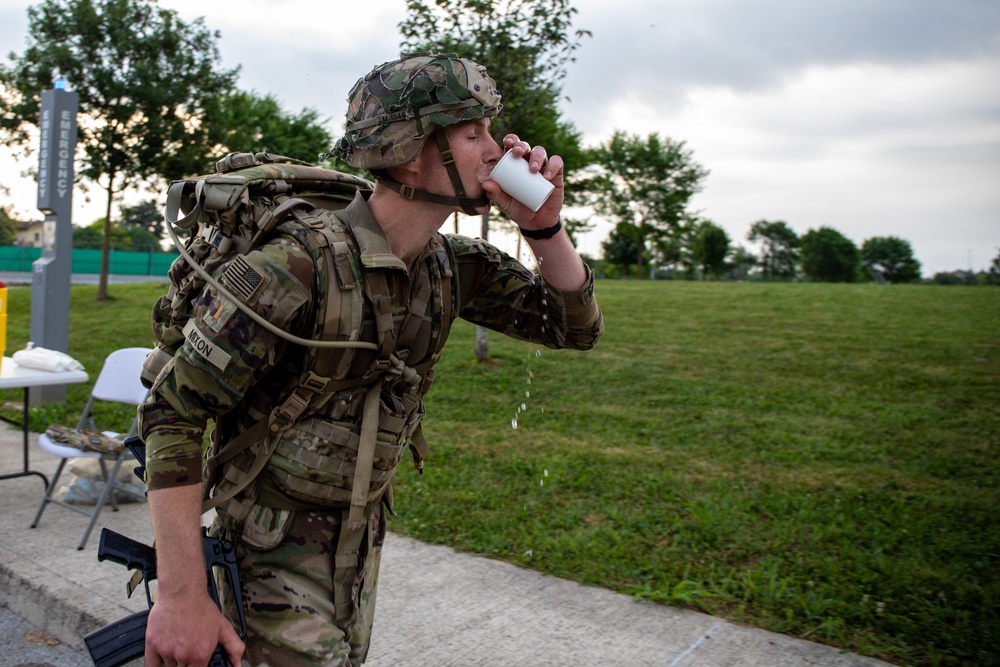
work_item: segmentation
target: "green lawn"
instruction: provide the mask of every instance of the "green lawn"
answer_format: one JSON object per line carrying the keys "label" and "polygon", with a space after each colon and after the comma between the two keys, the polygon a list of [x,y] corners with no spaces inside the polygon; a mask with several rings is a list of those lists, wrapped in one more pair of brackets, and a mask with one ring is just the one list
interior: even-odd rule
{"label": "green lawn", "polygon": [[[472,360],[473,327],[458,322],[427,401],[425,432],[433,448],[422,477],[405,465],[397,475],[395,531],[584,582],[845,648],[903,665],[1000,665],[1000,519],[1000,289],[968,287],[603,281],[597,285],[608,328],[604,339],[592,353],[548,351],[491,334],[491,366],[479,366]],[[74,287],[71,352],[95,374],[105,353],[121,345],[150,345],[148,312],[161,287],[111,286],[112,302],[94,302],[95,287]],[[26,341],[30,288],[13,288],[8,354]],[[34,426],[73,419],[56,405],[35,414]],[[70,387],[69,415],[81,406],[89,387]],[[19,400],[18,392],[0,392],[3,401]]]}

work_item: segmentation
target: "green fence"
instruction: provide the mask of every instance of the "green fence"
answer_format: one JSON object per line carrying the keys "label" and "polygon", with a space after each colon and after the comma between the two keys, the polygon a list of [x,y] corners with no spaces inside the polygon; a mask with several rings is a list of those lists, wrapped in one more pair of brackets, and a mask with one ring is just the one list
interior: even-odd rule
{"label": "green fence", "polygon": [[[148,253],[111,250],[109,258],[109,274],[130,275],[166,276],[171,263],[178,255],[171,253]],[[0,272],[31,272],[33,262],[41,257],[41,248],[9,246],[0,246]],[[100,274],[101,251],[89,249],[72,249],[71,273]]]}

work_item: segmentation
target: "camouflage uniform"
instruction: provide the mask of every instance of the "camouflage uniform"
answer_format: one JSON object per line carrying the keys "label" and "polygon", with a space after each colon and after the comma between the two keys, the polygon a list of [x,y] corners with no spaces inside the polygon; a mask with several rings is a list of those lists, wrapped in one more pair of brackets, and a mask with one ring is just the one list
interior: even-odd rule
{"label": "camouflage uniform", "polygon": [[[414,393],[395,377],[382,386],[379,442],[372,473],[373,500],[366,512],[367,527],[350,581],[337,580],[341,557],[336,549],[346,503],[324,503],[307,492],[310,483],[350,489],[357,455],[356,435],[361,427],[364,385],[320,397],[284,435],[252,489],[220,509],[213,532],[226,534],[237,543],[249,630],[247,656],[251,664],[290,665],[360,665],[368,651],[381,545],[385,527],[381,497],[403,452],[401,445],[415,433],[423,413],[421,395],[429,387],[439,339],[447,334],[446,312],[512,337],[554,348],[590,349],[601,335],[604,323],[594,297],[593,274],[581,290],[563,291],[551,287],[510,256],[479,239],[435,234],[411,272],[393,255],[362,194],[346,209],[354,272],[379,272],[387,280],[393,336],[405,346],[395,352],[410,368],[421,368]],[[196,299],[192,327],[183,345],[158,375],[149,402],[140,408],[141,432],[147,445],[148,488],[157,489],[200,482],[202,471],[202,442],[208,421],[216,419],[216,438],[222,442],[252,425],[301,372],[307,352],[260,326],[209,286]],[[281,329],[307,338],[316,330],[316,269],[309,253],[288,236],[280,236],[240,259],[253,267],[254,284],[239,292],[256,312]],[[260,450],[252,448],[225,465],[219,488],[231,483],[226,474],[249,469]],[[375,352],[356,351],[344,377],[358,378],[371,367]],[[362,340],[375,340],[378,316],[370,299],[364,299]],[[306,473],[297,468],[308,455],[316,465]],[[382,422],[395,433],[395,440],[382,438]],[[218,273],[224,282],[236,280],[223,267]],[[440,300],[450,293],[453,307],[444,309]],[[337,608],[346,593],[350,609]]]}

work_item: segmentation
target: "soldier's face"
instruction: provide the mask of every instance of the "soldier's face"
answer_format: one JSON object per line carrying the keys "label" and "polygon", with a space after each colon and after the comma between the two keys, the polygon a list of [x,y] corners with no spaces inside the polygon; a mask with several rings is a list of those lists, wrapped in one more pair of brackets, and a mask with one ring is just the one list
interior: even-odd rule
{"label": "soldier's face", "polygon": [[[503,154],[503,150],[492,137],[489,132],[490,118],[483,118],[475,120],[463,122],[444,129],[457,168],[467,195],[471,197],[480,197],[483,193],[482,183],[488,179],[493,167]],[[435,154],[425,161],[424,175],[427,179],[425,190],[439,194],[454,195],[454,190],[445,167],[441,160],[436,141],[430,140],[425,143],[425,151],[430,150]]]}

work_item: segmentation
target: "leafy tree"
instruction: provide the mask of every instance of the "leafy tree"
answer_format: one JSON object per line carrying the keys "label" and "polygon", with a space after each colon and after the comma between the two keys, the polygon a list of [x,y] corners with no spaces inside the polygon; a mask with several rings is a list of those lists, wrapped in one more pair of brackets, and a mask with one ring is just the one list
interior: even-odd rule
{"label": "leafy tree", "polygon": [[72,247],[75,249],[101,249],[103,246],[103,221],[97,221],[86,227],[80,226],[74,226],[73,231]]}
{"label": "leafy tree", "polygon": [[662,235],[678,235],[689,216],[687,209],[691,197],[701,189],[701,183],[709,172],[693,161],[691,151],[684,148],[684,143],[652,133],[645,138],[616,131],[609,141],[590,151],[591,172],[582,186],[587,193],[586,202],[592,205],[597,213],[618,224],[623,223],[634,227],[636,240],[642,253],[637,264],[637,275],[641,277],[646,260]]}
{"label": "leafy tree", "polygon": [[207,30],[200,18],[188,24],[151,0],[46,0],[29,9],[28,47],[20,57],[11,54],[13,65],[0,68],[0,80],[7,95],[1,125],[7,145],[24,145],[29,139],[28,125],[38,123],[41,90],[49,88],[56,74],[63,76],[80,95],[79,144],[85,157],[79,176],[97,182],[108,196],[98,300],[107,299],[108,252],[111,244],[112,209],[116,197],[124,190],[168,176],[200,170],[210,163],[213,119],[219,117],[221,99],[233,89],[238,70],[219,70],[218,33]]}
{"label": "leafy tree", "polygon": [[129,250],[136,252],[147,252],[160,253],[165,252],[162,243],[165,237],[165,224],[161,208],[154,199],[148,199],[131,206],[122,206],[121,211],[121,219],[120,224],[129,238]]}
{"label": "leafy tree", "polygon": [[913,249],[909,242],[894,236],[886,237],[873,237],[864,241],[860,249],[861,267],[864,272],[874,279],[887,281],[894,284],[912,282],[921,278],[921,264],[914,256]]}
{"label": "leafy tree", "polygon": [[[73,226],[73,248],[80,249],[98,250],[103,249],[106,236],[106,222],[102,217],[87,226]],[[110,244],[114,249],[128,251],[132,249],[131,240],[126,229],[122,225],[112,224],[110,231]]]}
{"label": "leafy tree", "polygon": [[120,213],[121,224],[127,228],[145,230],[158,239],[163,239],[165,234],[163,214],[155,199],[148,199],[131,206],[122,206]]}
{"label": "leafy tree", "polygon": [[758,259],[756,255],[742,245],[738,245],[731,250],[728,260],[729,272],[726,279],[735,280],[745,280],[748,276],[753,268],[758,265]]}
{"label": "leafy tree", "polygon": [[[579,132],[562,118],[557,104],[561,93],[561,82],[582,38],[591,33],[581,30],[571,31],[573,16],[578,12],[565,0],[436,0],[432,3],[418,0],[407,0],[407,16],[399,25],[403,40],[401,44],[404,51],[426,51],[456,53],[487,67],[502,96],[504,109],[491,125],[492,136],[497,140],[512,131],[534,144],[545,146],[550,153],[564,157],[567,173],[583,166],[585,157]],[[475,355],[480,364],[488,360],[487,329],[477,326]],[[566,203],[572,205],[579,196],[577,187],[567,178],[566,185]],[[563,222],[571,232],[582,231],[582,222],[566,218]],[[481,237],[488,239],[490,218],[489,212],[482,217]]]}
{"label": "leafy tree", "polygon": [[607,239],[602,243],[603,255],[604,259],[611,264],[626,269],[636,265],[641,256],[641,252],[634,226],[623,223],[619,223],[610,233]]}
{"label": "leafy tree", "polygon": [[228,94],[222,104],[221,116],[215,126],[217,133],[215,137],[220,144],[235,150],[250,152],[263,151],[315,163],[318,157],[331,143],[331,137],[323,124],[329,119],[321,119],[317,110],[307,108],[296,114],[287,113],[273,95],[261,96],[253,92],[238,91]]}
{"label": "leafy tree", "polygon": [[119,249],[135,252],[158,253],[165,252],[161,244],[161,239],[148,230],[132,226],[120,225],[127,235],[128,241],[127,246]]}
{"label": "leafy tree", "polygon": [[933,275],[931,280],[934,284],[947,286],[954,285],[971,285],[973,280],[973,275],[967,271],[959,270],[950,272],[938,272]]}
{"label": "leafy tree", "polygon": [[687,246],[690,240],[684,232],[669,234],[654,229],[652,234],[646,239],[652,247],[650,254],[651,261],[653,265],[672,273],[680,268],[690,269],[690,260]]}
{"label": "leafy tree", "polygon": [[691,252],[694,261],[700,269],[703,279],[710,275],[718,277],[727,269],[727,258],[730,248],[730,238],[725,230],[710,220],[701,220],[697,225]]}
{"label": "leafy tree", "polygon": [[747,236],[748,241],[761,243],[761,253],[759,264],[764,280],[789,280],[795,277],[799,260],[799,253],[800,241],[798,235],[783,221],[768,221],[763,219],[753,223]]}
{"label": "leafy tree", "polygon": [[825,226],[815,230],[811,229],[801,237],[801,255],[802,269],[805,275],[812,280],[820,282],[855,282],[859,263],[859,252],[857,246],[849,239],[835,229]]}
{"label": "leafy tree", "polygon": [[0,207],[0,246],[8,246],[13,244],[16,239],[16,231],[19,223],[13,219],[9,214],[6,207]]}
{"label": "leafy tree", "polygon": [[[132,252],[150,252],[157,253],[164,252],[160,243],[160,239],[147,229],[136,225],[130,225],[122,223],[112,223],[110,233],[110,245],[113,250]],[[80,249],[103,249],[105,236],[105,222],[102,217],[85,227],[77,226],[73,227],[73,248]]]}

